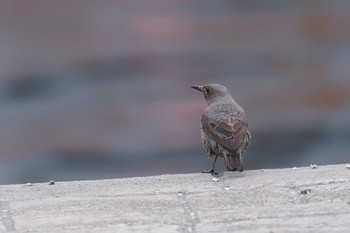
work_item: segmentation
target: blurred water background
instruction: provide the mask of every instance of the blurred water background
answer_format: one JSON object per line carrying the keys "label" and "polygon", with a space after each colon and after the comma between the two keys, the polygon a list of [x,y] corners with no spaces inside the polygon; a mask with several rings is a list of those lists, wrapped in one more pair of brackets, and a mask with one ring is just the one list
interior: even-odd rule
{"label": "blurred water background", "polygon": [[[212,161],[206,157],[201,145],[199,130],[199,119],[205,105],[202,95],[189,87],[194,84],[219,83],[226,85],[236,100],[245,108],[252,135],[252,143],[244,158],[246,169],[259,169],[343,163],[348,163],[350,158],[350,1],[252,0],[167,0],[120,1],[66,0],[49,1],[35,0],[3,0],[0,4],[0,184],[141,176],[168,173],[194,173],[210,167]],[[220,171],[225,171],[222,159],[217,164]]]}

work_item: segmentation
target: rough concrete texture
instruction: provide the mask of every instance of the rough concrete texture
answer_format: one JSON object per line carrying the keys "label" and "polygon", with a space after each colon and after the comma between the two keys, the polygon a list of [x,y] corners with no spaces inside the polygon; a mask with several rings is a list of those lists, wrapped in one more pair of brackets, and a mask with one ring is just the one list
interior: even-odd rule
{"label": "rough concrete texture", "polygon": [[350,170],[344,165],[333,165],[314,168],[309,167],[293,169],[265,170],[246,171],[242,173],[226,172],[216,179],[208,174],[184,174],[134,178],[89,181],[57,182],[53,186],[48,183],[0,186],[0,232],[234,232],[350,232]]}

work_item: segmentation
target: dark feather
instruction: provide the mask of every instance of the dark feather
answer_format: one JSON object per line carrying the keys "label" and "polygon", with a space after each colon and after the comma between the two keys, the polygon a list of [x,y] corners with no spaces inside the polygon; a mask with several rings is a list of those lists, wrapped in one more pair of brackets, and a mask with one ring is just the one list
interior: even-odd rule
{"label": "dark feather", "polygon": [[229,151],[239,153],[243,151],[247,148],[250,141],[247,122],[243,118],[232,116],[223,117],[218,119],[215,117],[211,119],[203,115],[202,121],[203,129],[206,134],[210,136],[213,140],[217,142],[229,150]]}
{"label": "dark feather", "polygon": [[227,168],[227,170],[231,171],[235,171],[237,170],[241,172],[244,171],[244,167],[241,156],[235,156],[231,154],[228,154],[224,156],[225,162],[225,164]]}

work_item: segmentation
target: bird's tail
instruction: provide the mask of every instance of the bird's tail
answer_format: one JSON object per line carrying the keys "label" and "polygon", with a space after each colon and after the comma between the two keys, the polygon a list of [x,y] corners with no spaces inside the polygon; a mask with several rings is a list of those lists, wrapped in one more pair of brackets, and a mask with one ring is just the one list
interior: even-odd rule
{"label": "bird's tail", "polygon": [[240,155],[238,155],[226,154],[224,157],[227,170],[231,171],[235,171],[237,170],[241,172],[244,171],[244,167],[242,159]]}

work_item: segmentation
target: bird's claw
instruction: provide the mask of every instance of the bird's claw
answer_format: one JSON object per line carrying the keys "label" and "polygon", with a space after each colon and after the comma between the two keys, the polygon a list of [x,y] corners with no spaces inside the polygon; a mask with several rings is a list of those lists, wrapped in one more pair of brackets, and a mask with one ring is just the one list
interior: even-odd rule
{"label": "bird's claw", "polygon": [[211,168],[210,170],[203,170],[202,173],[209,173],[213,176],[216,176],[217,178],[218,174],[218,173],[213,170],[215,169]]}

